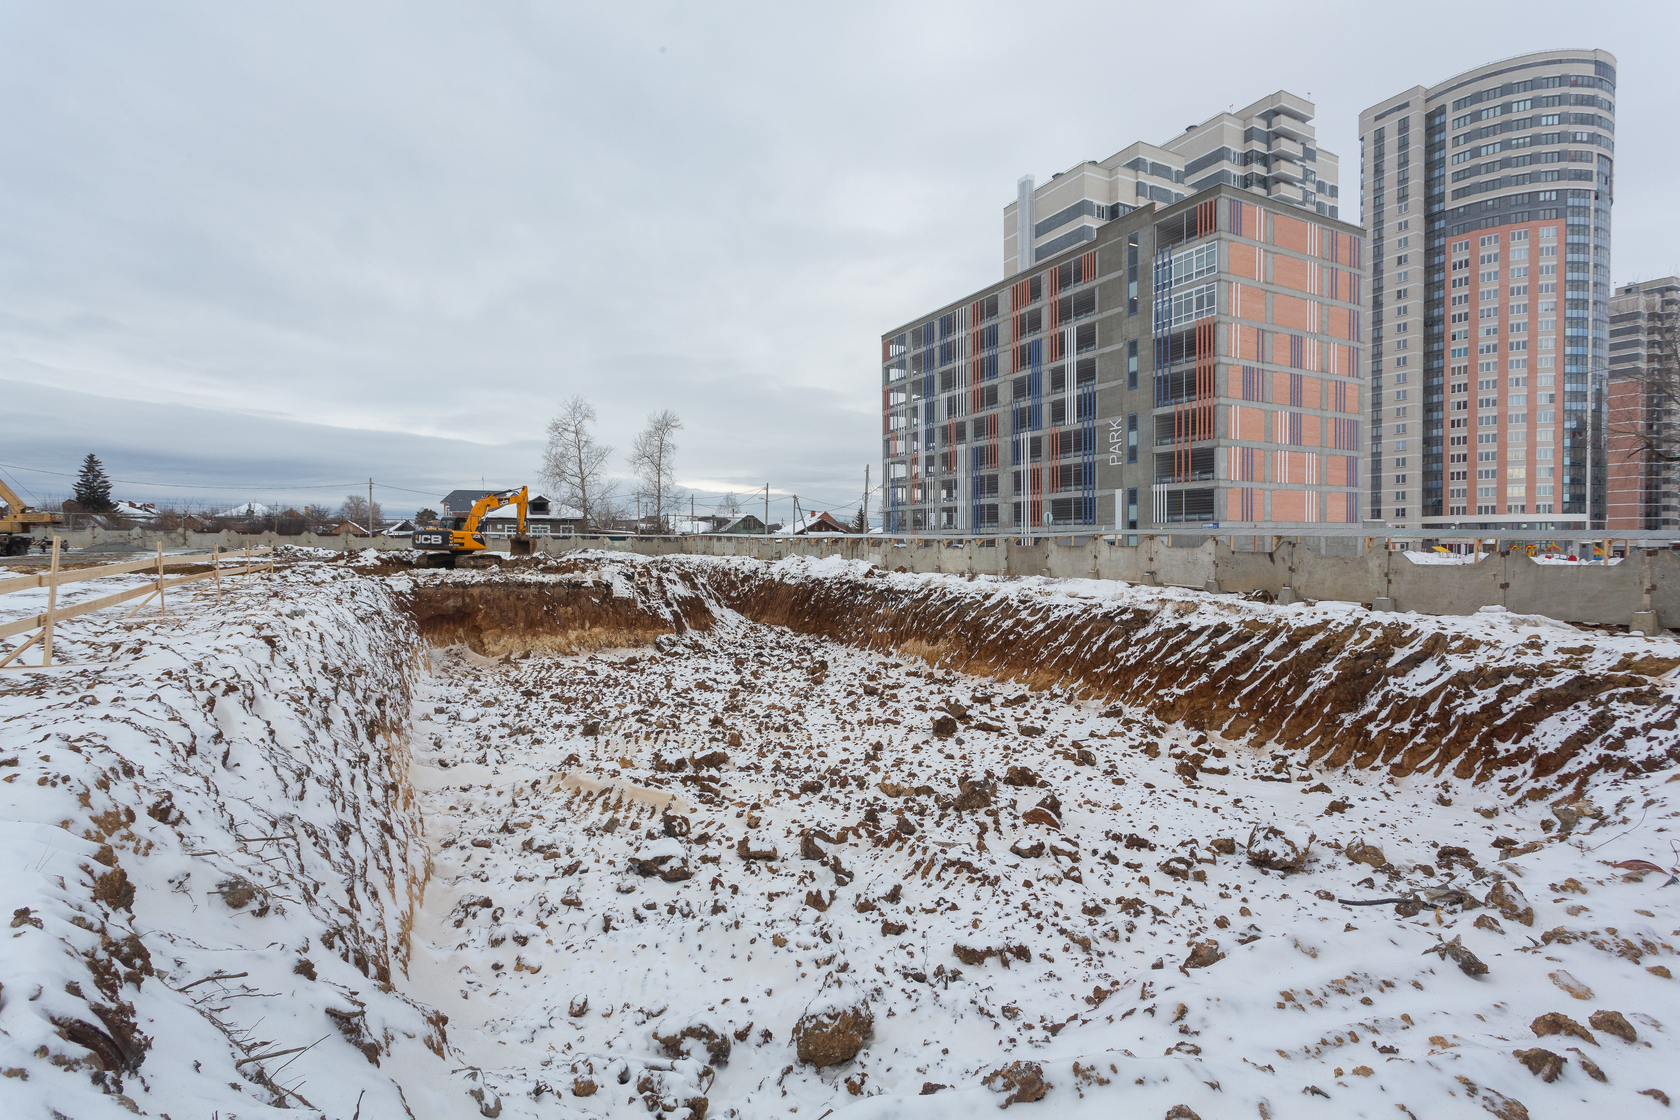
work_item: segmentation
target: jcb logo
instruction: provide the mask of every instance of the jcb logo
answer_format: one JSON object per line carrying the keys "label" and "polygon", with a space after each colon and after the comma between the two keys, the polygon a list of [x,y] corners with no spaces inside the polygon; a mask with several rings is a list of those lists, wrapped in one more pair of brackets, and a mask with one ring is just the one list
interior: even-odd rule
{"label": "jcb logo", "polygon": [[429,545],[442,546],[448,544],[443,533],[416,533],[413,539],[414,543],[422,546]]}

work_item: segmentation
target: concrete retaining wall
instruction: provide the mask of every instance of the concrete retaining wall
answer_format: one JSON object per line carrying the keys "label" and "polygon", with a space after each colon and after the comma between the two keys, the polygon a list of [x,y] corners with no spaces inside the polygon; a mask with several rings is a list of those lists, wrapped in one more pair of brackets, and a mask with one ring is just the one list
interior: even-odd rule
{"label": "concrete retaining wall", "polygon": [[[1488,605],[1585,624],[1629,625],[1636,612],[1654,612],[1644,626],[1680,625],[1680,554],[1665,550],[1636,551],[1614,564],[1541,564],[1512,548],[1466,565],[1418,564],[1376,536],[1368,552],[1359,538],[1278,537],[1271,551],[1231,548],[1228,538],[1141,536],[1133,546],[1105,537],[1061,537],[1024,544],[1004,537],[950,542],[936,539],[830,538],[698,537],[647,539],[580,537],[536,538],[533,551],[555,555],[586,548],[652,555],[746,556],[770,561],[793,555],[842,557],[917,572],[1105,579],[1236,592],[1264,591],[1278,599],[1288,587],[1298,598],[1372,603],[1387,599],[1395,610],[1441,615],[1468,614]],[[272,544],[350,551],[406,549],[408,539],[189,533],[87,529],[64,535],[73,549],[102,543],[201,550]],[[1274,543],[1266,538],[1237,541],[1255,548]],[[506,551],[507,541],[492,541],[493,550]]]}

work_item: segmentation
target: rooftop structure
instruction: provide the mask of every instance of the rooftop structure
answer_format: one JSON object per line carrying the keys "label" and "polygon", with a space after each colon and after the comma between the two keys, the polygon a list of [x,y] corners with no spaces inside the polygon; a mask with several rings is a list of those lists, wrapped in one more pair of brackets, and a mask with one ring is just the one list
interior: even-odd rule
{"label": "rooftop structure", "polygon": [[1338,159],[1316,147],[1313,102],[1280,90],[1236,111],[1218,114],[1159,145],[1138,142],[1103,160],[1084,161],[1037,187],[1030,175],[1019,180],[1016,200],[1004,209],[1004,255],[1006,276],[1028,271],[1035,264],[1093,239],[1099,226],[1150,202],[1165,207],[1215,185],[1227,185],[1334,219],[1339,216]]}

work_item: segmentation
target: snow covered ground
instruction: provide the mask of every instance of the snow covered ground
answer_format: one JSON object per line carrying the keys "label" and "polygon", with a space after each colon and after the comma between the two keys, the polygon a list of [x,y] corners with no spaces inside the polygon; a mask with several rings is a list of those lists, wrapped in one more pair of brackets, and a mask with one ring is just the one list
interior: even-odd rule
{"label": "snow covered ground", "polygon": [[[401,608],[418,589],[526,579],[487,571],[386,574],[379,568],[306,562],[231,589],[224,607],[182,597],[175,621],[124,625],[109,611],[61,628],[62,669],[0,675],[0,911],[14,914],[0,968],[0,1113],[29,1117],[317,1115],[351,1117],[966,1116],[1001,1106],[1105,1117],[1565,1116],[1613,1105],[1652,1116],[1680,1086],[1664,1058],[1680,1008],[1670,970],[1680,917],[1667,872],[1611,865],[1635,858],[1673,866],[1671,765],[1596,770],[1566,793],[1377,770],[1304,770],[1300,754],[1166,724],[1141,709],[974,676],[753,622],[713,601],[709,627],[663,637],[651,648],[487,658],[460,646],[427,651]],[[1030,605],[1045,619],[1152,603],[1166,624],[1245,632],[1279,616],[1323,628],[1364,614],[1347,605],[1277,608],[1177,589],[899,575],[866,584]],[[1680,655],[1680,644],[1508,616],[1419,620],[1428,631],[1471,636],[1485,664],[1570,662],[1553,683]],[[1660,679],[1593,725],[1621,757],[1656,760],[1675,744],[1671,682]],[[640,570],[668,562],[586,555],[530,579],[620,598],[675,593]],[[788,583],[859,579],[847,564],[793,561],[777,569]],[[1458,672],[1451,645],[1404,679],[1426,682]],[[0,602],[7,618],[38,608],[22,593]],[[747,561],[662,567],[690,575]]]}
{"label": "snow covered ground", "polygon": [[[167,619],[148,612],[123,623],[129,603],[60,626],[52,670],[6,670],[0,688],[0,913],[12,915],[0,964],[0,1112],[9,1117],[248,1117],[284,1108],[334,1116],[403,1116],[402,1089],[377,1063],[406,1048],[444,1050],[443,1022],[390,986],[407,956],[406,921],[424,879],[418,815],[406,787],[405,729],[416,639],[384,585],[314,564],[275,576],[225,581],[221,608],[206,585],[170,591]],[[141,582],[125,575],[67,586],[61,604]],[[45,592],[23,592],[0,600],[8,618],[41,610]]]}
{"label": "snow covered ground", "polygon": [[[1666,774],[1603,781],[1568,837],[1544,804],[1507,800],[1460,782],[1298,771],[1286,758],[1163,726],[1148,718],[846,648],[721,613],[717,628],[662,651],[486,663],[461,649],[433,659],[437,675],[418,694],[416,785],[422,787],[434,876],[418,926],[413,982],[448,1010],[476,1089],[499,1099],[502,1116],[628,1116],[707,1101],[710,1116],[959,1116],[1004,1102],[1011,1062],[1036,1062],[1046,1104],[1072,1114],[1161,1116],[1180,1104],[1203,1116],[1480,1116],[1559,1115],[1617,1099],[1650,1109],[1640,1089],[1674,1090],[1662,1054],[1677,1011],[1669,968],[1677,912],[1659,874],[1626,882],[1610,861],[1668,855]],[[819,1007],[866,1007],[873,1029],[854,1058],[822,1069],[800,1060],[795,1028]],[[1249,862],[1254,848],[1312,841],[1300,872],[1285,874]],[[1549,1048],[1567,1061],[1558,1081],[1541,1082],[1511,1052]],[[1555,1011],[1594,1038],[1537,1036],[1530,1023]],[[1585,1025],[1598,1010],[1622,1014],[1634,1042]],[[1438,949],[1462,946],[1488,969],[1471,976]],[[443,1089],[414,1106],[421,1117],[452,1114]],[[1336,901],[1405,897],[1426,905],[1349,907]],[[569,788],[566,773],[609,785]]]}

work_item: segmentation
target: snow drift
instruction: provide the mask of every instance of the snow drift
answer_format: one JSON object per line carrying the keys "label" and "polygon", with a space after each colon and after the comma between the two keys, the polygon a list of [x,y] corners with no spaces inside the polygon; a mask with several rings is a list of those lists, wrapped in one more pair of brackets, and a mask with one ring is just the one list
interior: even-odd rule
{"label": "snow drift", "polygon": [[7,1115],[24,1116],[245,1115],[273,1106],[391,1117],[405,1114],[401,1088],[379,1066],[393,1050],[446,1053],[445,1016],[402,997],[392,985],[406,963],[408,927],[427,872],[417,807],[408,789],[406,731],[418,636],[384,584],[313,564],[230,589],[225,606],[127,626],[97,615],[59,632],[65,667],[7,677],[0,699],[0,844],[8,874],[0,882],[0,912],[12,915],[0,971],[0,1069]]}

